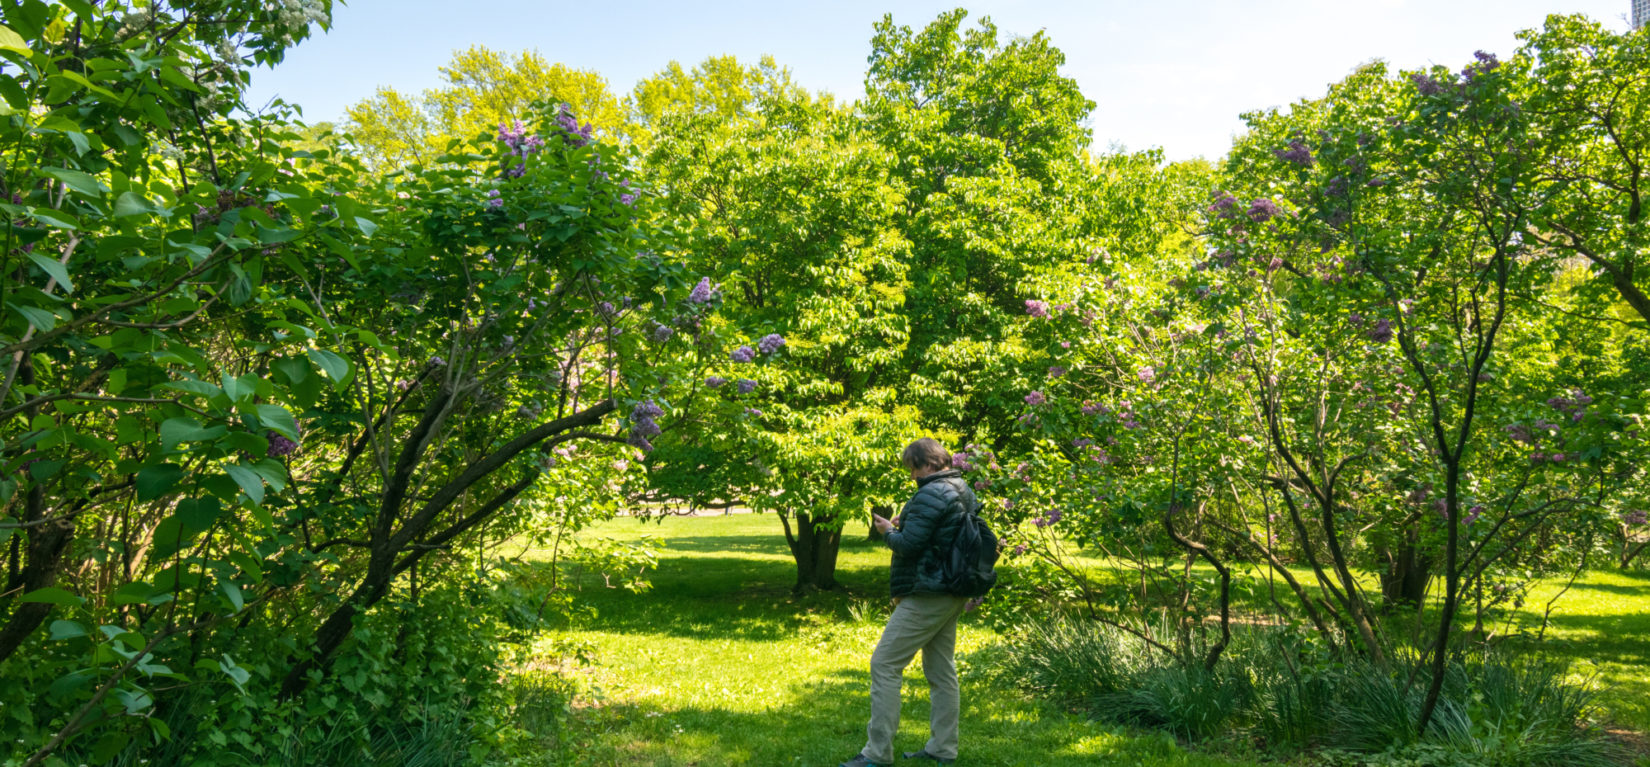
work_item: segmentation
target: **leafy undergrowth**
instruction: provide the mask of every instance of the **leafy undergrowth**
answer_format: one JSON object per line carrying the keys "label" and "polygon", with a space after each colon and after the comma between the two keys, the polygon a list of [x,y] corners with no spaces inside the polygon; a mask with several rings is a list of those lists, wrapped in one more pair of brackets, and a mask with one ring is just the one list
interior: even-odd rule
{"label": "leafy undergrowth", "polygon": [[[650,592],[639,595],[606,589],[595,579],[583,584],[582,598],[597,609],[596,617],[575,628],[577,640],[591,643],[597,664],[586,671],[590,693],[579,702],[573,725],[575,765],[834,765],[862,747],[868,706],[868,657],[886,617],[886,549],[859,542],[845,543],[838,571],[846,591],[793,599],[788,590],[794,571],[776,519],[765,515],[667,519],[659,526],[618,519],[592,533],[617,539],[653,533],[666,543]],[[991,685],[984,670],[969,667],[970,654],[994,641],[996,635],[967,616],[960,627],[958,649],[964,699],[961,765],[1237,765],[1249,762],[1183,751],[1170,736],[1137,732],[1092,721]],[[917,663],[908,671],[904,713],[896,749],[917,750],[927,738],[928,701]]]}

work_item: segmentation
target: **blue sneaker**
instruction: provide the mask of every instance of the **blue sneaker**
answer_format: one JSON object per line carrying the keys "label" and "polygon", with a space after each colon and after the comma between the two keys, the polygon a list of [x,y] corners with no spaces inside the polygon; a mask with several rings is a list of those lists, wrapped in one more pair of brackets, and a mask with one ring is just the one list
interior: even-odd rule
{"label": "blue sneaker", "polygon": [[849,760],[839,763],[838,767],[890,767],[886,765],[880,765],[872,761],[862,753]]}
{"label": "blue sneaker", "polygon": [[925,749],[915,752],[905,752],[902,758],[909,759],[921,759],[930,760],[940,765],[949,765],[953,763],[954,759],[944,759],[930,754]]}

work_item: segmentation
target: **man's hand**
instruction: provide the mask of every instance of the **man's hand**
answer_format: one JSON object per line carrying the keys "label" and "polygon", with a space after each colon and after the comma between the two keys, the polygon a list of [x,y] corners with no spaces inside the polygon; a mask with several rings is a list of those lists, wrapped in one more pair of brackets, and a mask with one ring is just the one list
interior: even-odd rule
{"label": "man's hand", "polygon": [[886,535],[894,526],[892,521],[874,513],[872,515],[873,519],[872,523],[874,528],[881,534]]}

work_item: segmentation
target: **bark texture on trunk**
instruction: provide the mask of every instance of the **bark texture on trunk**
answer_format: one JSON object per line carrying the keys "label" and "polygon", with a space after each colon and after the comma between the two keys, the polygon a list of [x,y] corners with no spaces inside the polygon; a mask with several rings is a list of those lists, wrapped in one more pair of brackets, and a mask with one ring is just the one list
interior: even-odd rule
{"label": "bark texture on trunk", "polygon": [[[787,540],[797,566],[797,579],[794,591],[799,594],[810,590],[833,590],[840,587],[835,578],[837,560],[841,539],[841,528],[833,525],[836,520],[832,515],[815,516],[807,513],[796,512],[781,517],[786,526]],[[793,530],[790,523],[792,516],[796,524]]]}
{"label": "bark texture on trunk", "polygon": [[1406,538],[1397,548],[1382,552],[1389,566],[1380,575],[1381,589],[1385,608],[1389,610],[1398,607],[1412,608],[1421,604],[1431,575],[1432,565],[1431,559],[1419,553],[1416,538],[1416,530],[1406,531]]}

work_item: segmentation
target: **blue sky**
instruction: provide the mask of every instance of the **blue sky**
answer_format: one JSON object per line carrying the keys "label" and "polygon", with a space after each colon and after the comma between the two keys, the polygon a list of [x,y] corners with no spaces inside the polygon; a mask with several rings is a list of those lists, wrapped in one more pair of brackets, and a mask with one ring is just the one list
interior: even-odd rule
{"label": "blue sky", "polygon": [[562,0],[351,0],[335,9],[333,31],[297,47],[278,70],[257,70],[248,102],[257,105],[276,95],[303,106],[309,121],[337,119],[348,105],[371,95],[380,85],[412,93],[438,84],[438,68],[457,50],[478,44],[505,51],[536,50],[552,61],[600,72],[619,93],[674,60],[690,65],[712,55],[732,54],[751,61],[770,53],[804,85],[852,99],[860,95],[873,22],[889,12],[898,23],[919,28],[943,10],[962,5],[974,19],[989,15],[1005,36],[1046,31],[1069,58],[1064,70],[1096,104],[1090,121],[1098,147],[1163,148],[1171,159],[1220,156],[1241,127],[1240,113],[1315,96],[1361,62],[1380,57],[1404,69],[1434,63],[1461,66],[1478,48],[1504,55],[1516,48],[1515,31],[1539,25],[1547,13],[1584,13],[1616,29],[1625,29],[1631,0],[980,0],[975,2],[744,0],[566,2]]}

